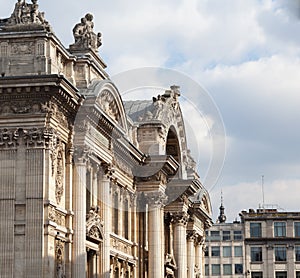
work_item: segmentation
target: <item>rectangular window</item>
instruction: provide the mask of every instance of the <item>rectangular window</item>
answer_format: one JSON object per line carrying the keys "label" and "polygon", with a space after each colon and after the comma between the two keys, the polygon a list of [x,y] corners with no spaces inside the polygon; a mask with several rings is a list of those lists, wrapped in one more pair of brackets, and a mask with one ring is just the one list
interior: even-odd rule
{"label": "rectangular window", "polygon": [[285,271],[276,271],[275,274],[276,278],[287,278],[287,272]]}
{"label": "rectangular window", "polygon": [[210,237],[211,241],[220,241],[220,232],[218,231],[211,231],[211,236]]}
{"label": "rectangular window", "polygon": [[209,272],[209,265],[207,264],[205,264],[205,276],[209,276],[210,275]]}
{"label": "rectangular window", "polygon": [[242,231],[234,231],[234,240],[242,240]]}
{"label": "rectangular window", "polygon": [[220,264],[212,264],[212,269],[211,272],[212,270],[212,275],[220,275]]}
{"label": "rectangular window", "polygon": [[296,237],[300,237],[300,222],[294,222],[294,236]]}
{"label": "rectangular window", "polygon": [[300,260],[300,245],[296,245],[295,248],[295,261],[299,262]]}
{"label": "rectangular window", "polygon": [[241,264],[235,264],[235,274],[243,274],[243,265]]}
{"label": "rectangular window", "polygon": [[261,272],[251,272],[251,278],[263,278],[263,273]]}
{"label": "rectangular window", "polygon": [[300,271],[296,271],[296,278],[300,278]]}
{"label": "rectangular window", "polygon": [[230,250],[232,250],[231,246],[224,246],[223,249],[223,257],[231,257],[232,255],[232,251]]}
{"label": "rectangular window", "polygon": [[274,248],[275,254],[275,261],[278,262],[282,261],[286,261],[286,247],[284,246],[275,246],[275,250]]}
{"label": "rectangular window", "polygon": [[262,260],[262,247],[251,247],[251,262],[261,262]]}
{"label": "rectangular window", "polygon": [[284,222],[274,222],[274,237],[285,237],[286,235],[286,223]]}
{"label": "rectangular window", "polygon": [[223,264],[223,274],[226,275],[232,275],[232,265],[230,264]]}
{"label": "rectangular window", "polygon": [[243,250],[242,246],[234,246],[234,256],[237,257],[242,257]]}
{"label": "rectangular window", "polygon": [[218,246],[212,246],[211,249],[211,256],[214,257],[220,257],[220,247]]}
{"label": "rectangular window", "polygon": [[204,250],[205,257],[208,257],[209,255],[209,248],[207,245]]}
{"label": "rectangular window", "polygon": [[254,223],[250,223],[250,237],[260,237],[262,236],[261,231],[261,223],[260,223],[252,222]]}
{"label": "rectangular window", "polygon": [[226,241],[231,239],[230,235],[230,231],[223,231],[223,241]]}

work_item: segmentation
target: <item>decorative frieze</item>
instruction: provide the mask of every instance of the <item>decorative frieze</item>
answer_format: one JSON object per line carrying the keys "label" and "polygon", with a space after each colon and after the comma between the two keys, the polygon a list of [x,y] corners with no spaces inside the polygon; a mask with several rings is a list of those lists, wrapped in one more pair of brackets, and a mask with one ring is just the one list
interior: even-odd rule
{"label": "decorative frieze", "polygon": [[53,222],[61,226],[65,226],[66,222],[66,218],[65,214],[56,210],[55,207],[51,206],[49,206],[48,211],[48,219]]}

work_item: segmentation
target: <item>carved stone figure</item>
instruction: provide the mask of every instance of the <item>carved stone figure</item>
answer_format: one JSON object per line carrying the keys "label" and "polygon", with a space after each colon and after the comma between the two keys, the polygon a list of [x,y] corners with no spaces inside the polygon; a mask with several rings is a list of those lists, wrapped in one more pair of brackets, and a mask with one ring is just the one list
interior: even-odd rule
{"label": "carved stone figure", "polygon": [[28,2],[27,4],[25,0],[18,0],[15,6],[13,13],[12,13],[10,18],[9,18],[5,27],[6,29],[17,28],[34,28],[38,27],[41,28],[41,26],[47,30],[50,31],[50,27],[48,23],[44,18],[44,13],[39,11],[39,5],[37,4],[37,0],[32,0],[30,5]]}
{"label": "carved stone figure", "polygon": [[97,50],[102,44],[101,39],[102,35],[101,33],[95,34],[93,30],[94,26],[93,19],[93,15],[88,13],[89,14],[86,14],[84,18],[81,18],[81,22],[75,25],[73,29],[73,34],[75,41],[75,42],[72,46],[71,44],[71,48],[80,48],[78,49],[92,48],[93,50]]}

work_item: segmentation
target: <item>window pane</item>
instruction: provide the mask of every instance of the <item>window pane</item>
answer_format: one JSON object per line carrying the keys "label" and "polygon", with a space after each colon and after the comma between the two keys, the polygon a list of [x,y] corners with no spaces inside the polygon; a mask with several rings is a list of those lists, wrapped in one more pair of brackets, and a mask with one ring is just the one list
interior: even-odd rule
{"label": "window pane", "polygon": [[220,232],[218,231],[211,231],[211,235],[210,239],[213,241],[219,241],[220,239]]}
{"label": "window pane", "polygon": [[223,274],[226,275],[231,275],[232,273],[232,265],[230,264],[224,264],[223,267]]}
{"label": "window pane", "polygon": [[300,261],[300,245],[296,245],[298,246],[295,246],[295,261]]}
{"label": "window pane", "polygon": [[231,257],[232,256],[231,247],[232,246],[224,246],[223,249],[223,257]]}
{"label": "window pane", "polygon": [[243,274],[243,265],[241,264],[235,264],[235,274]]}
{"label": "window pane", "polygon": [[211,249],[211,256],[215,257],[219,257],[220,255],[220,247],[218,246],[212,246]]}
{"label": "window pane", "polygon": [[300,271],[296,271],[296,278],[300,278]]}
{"label": "window pane", "polygon": [[276,274],[276,278],[287,278],[287,272],[283,271],[277,271]]}
{"label": "window pane", "polygon": [[205,255],[205,257],[208,257],[209,255],[209,248],[210,247],[206,246],[204,251]]}
{"label": "window pane", "polygon": [[277,237],[285,237],[286,235],[286,223],[284,222],[274,222],[274,236]]}
{"label": "window pane", "polygon": [[242,246],[234,246],[234,256],[237,257],[241,257],[243,252]]}
{"label": "window pane", "polygon": [[212,275],[220,275],[220,264],[212,264]]}
{"label": "window pane", "polygon": [[295,222],[294,225],[294,236],[296,237],[300,237],[300,222]]}
{"label": "window pane", "polygon": [[250,237],[261,237],[261,223],[250,223]]}
{"label": "window pane", "polygon": [[223,239],[224,241],[229,240],[230,240],[230,231],[223,231]]}
{"label": "window pane", "polygon": [[251,274],[251,278],[263,278],[263,273],[261,272],[252,272]]}
{"label": "window pane", "polygon": [[251,247],[251,262],[261,262],[262,260],[262,247]]}
{"label": "window pane", "polygon": [[209,276],[209,265],[207,264],[205,264],[205,276]]}
{"label": "window pane", "polygon": [[284,246],[276,246],[275,249],[275,261],[286,261],[286,247]]}
{"label": "window pane", "polygon": [[242,240],[242,231],[234,231],[234,240]]}

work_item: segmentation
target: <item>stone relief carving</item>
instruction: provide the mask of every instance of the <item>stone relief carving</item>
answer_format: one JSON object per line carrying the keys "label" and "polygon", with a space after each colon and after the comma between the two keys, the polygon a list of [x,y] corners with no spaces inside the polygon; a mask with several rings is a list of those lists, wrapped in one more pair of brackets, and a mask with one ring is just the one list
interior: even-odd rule
{"label": "stone relief carving", "polygon": [[100,33],[95,34],[93,30],[94,26],[93,19],[93,15],[88,13],[84,16],[86,17],[81,18],[81,22],[75,25],[73,29],[73,35],[75,40],[74,44],[70,46],[72,50],[73,49],[83,49],[90,48],[94,50],[97,50],[102,44],[101,40],[102,34]]}
{"label": "stone relief carving", "polygon": [[48,210],[48,218],[51,222],[52,221],[61,226],[65,226],[65,215],[62,213],[56,210],[54,207],[50,206]]}
{"label": "stone relief carving", "polygon": [[66,277],[65,274],[64,255],[64,245],[60,240],[56,240],[55,254],[56,268],[56,278],[64,278]]}
{"label": "stone relief carving", "polygon": [[101,94],[97,100],[97,103],[104,112],[111,118],[115,121],[121,124],[120,119],[120,112],[117,106],[117,104],[111,92],[107,90],[104,90]]}
{"label": "stone relief carving", "polygon": [[39,1],[35,0],[31,0],[32,3],[28,3],[24,0],[18,0],[16,4],[15,5],[14,10],[10,17],[6,26],[5,25],[6,29],[10,27],[19,27],[17,28],[28,27],[34,25],[41,26],[47,30],[50,31],[50,27],[49,23],[45,20],[44,13],[39,11],[39,6],[37,2]]}
{"label": "stone relief carving", "polygon": [[64,147],[62,143],[63,142],[59,142],[56,158],[56,168],[55,187],[55,193],[56,201],[59,205],[60,204],[64,191]]}
{"label": "stone relief carving", "polygon": [[86,217],[86,232],[88,237],[95,239],[100,242],[103,238],[103,224],[104,224],[100,216],[99,215],[100,209],[97,205],[96,207],[92,207]]}

